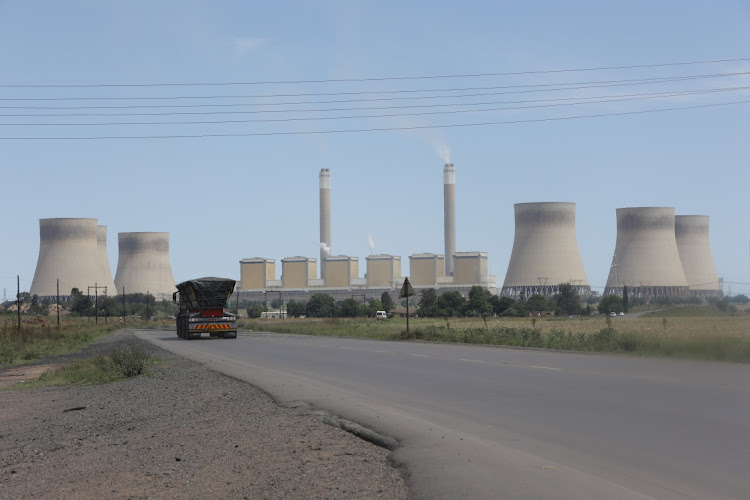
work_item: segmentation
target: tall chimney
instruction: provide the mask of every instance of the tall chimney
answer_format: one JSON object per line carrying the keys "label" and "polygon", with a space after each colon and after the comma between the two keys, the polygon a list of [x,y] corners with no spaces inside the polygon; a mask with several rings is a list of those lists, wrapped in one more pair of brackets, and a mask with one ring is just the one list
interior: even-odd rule
{"label": "tall chimney", "polygon": [[320,187],[320,254],[321,260],[320,273],[321,279],[325,279],[326,275],[326,263],[325,259],[331,254],[331,206],[330,183],[330,172],[328,168],[322,168],[319,175]]}
{"label": "tall chimney", "polygon": [[445,250],[444,260],[445,264],[444,272],[445,276],[452,276],[454,273],[454,263],[453,259],[456,249],[455,220],[455,171],[454,164],[445,164],[444,171],[444,228]]}

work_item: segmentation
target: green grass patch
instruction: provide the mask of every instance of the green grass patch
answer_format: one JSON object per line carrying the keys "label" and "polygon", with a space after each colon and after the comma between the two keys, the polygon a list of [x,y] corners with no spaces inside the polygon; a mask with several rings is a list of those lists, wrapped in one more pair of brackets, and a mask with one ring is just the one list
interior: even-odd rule
{"label": "green grass patch", "polygon": [[144,349],[138,347],[131,347],[127,349],[117,349],[106,355],[101,355],[90,359],[79,361],[63,367],[43,373],[39,378],[10,386],[8,390],[28,388],[73,385],[89,385],[110,383],[145,374],[150,366],[157,364],[160,359],[149,355]]}
{"label": "green grass patch", "polygon": [[684,318],[707,317],[724,317],[729,315],[711,306],[686,306],[673,308],[667,310],[644,314],[640,318]]}
{"label": "green grass patch", "polygon": [[[410,320],[410,330],[407,335],[405,320],[396,318],[385,321],[336,319],[323,321],[245,322],[242,326],[255,331],[348,337],[388,340],[415,340],[486,345],[530,347],[576,351],[621,353],[645,356],[656,356],[750,363],[750,338],[747,319],[721,315],[725,317],[684,317],[641,319],[604,318],[558,319],[539,321],[518,318],[489,320],[486,328],[481,320],[452,318],[447,320],[418,318]],[[693,310],[702,308],[685,307]]]}
{"label": "green grass patch", "polygon": [[64,354],[77,351],[99,338],[115,331],[120,326],[113,322],[96,324],[82,320],[68,320],[58,329],[56,325],[44,322],[34,323],[22,323],[21,328],[17,329],[16,324],[7,321],[0,325],[0,365],[16,365],[29,363],[53,355]]}

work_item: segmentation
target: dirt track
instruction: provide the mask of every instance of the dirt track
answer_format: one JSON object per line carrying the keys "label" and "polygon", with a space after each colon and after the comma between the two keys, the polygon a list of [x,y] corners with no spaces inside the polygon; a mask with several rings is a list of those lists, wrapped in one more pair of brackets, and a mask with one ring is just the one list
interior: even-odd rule
{"label": "dirt track", "polygon": [[[248,384],[218,374],[139,340],[127,331],[122,331],[67,359],[97,355],[117,347],[137,344],[163,359],[154,375],[106,385],[35,389],[0,393],[0,498],[369,498],[407,498],[407,491],[402,471],[389,461],[390,452],[313,418],[311,407],[282,408],[267,395]],[[56,358],[42,364],[66,362],[66,358]],[[0,369],[0,379],[10,371]]]}

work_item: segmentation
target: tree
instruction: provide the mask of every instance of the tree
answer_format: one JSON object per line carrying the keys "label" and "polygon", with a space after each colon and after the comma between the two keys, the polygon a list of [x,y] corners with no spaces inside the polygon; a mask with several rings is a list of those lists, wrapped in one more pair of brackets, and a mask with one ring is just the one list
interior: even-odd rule
{"label": "tree", "polygon": [[516,304],[516,301],[509,297],[492,296],[490,299],[493,314],[500,315],[510,308],[515,308]]}
{"label": "tree", "polygon": [[628,314],[629,310],[629,296],[627,286],[623,286],[623,295],[622,299],[623,307],[623,312]]}
{"label": "tree", "polygon": [[383,309],[388,313],[395,307],[395,305],[388,291],[384,291],[381,295],[380,301],[381,301]]}
{"label": "tree", "polygon": [[555,304],[548,300],[543,296],[539,294],[535,294],[528,298],[525,304],[525,309],[527,312],[531,312],[550,311],[555,309]]}
{"label": "tree", "polygon": [[30,313],[36,315],[41,314],[43,308],[38,295],[34,294],[31,298],[30,311]]}
{"label": "tree", "polygon": [[364,314],[369,317],[374,317],[377,311],[381,310],[385,310],[383,305],[381,301],[376,299],[370,299],[367,304],[364,308]]}
{"label": "tree", "polygon": [[83,294],[79,292],[74,298],[72,294],[69,309],[73,313],[79,315],[86,315],[90,312],[93,307],[93,304],[89,296]]}
{"label": "tree", "polygon": [[555,296],[555,301],[558,311],[563,314],[568,315],[575,315],[580,314],[581,310],[580,297],[576,288],[569,283],[562,283],[558,285],[558,292]]}
{"label": "tree", "polygon": [[341,302],[340,307],[342,316],[351,317],[353,318],[360,314],[360,306],[359,302],[352,298],[348,298]]}
{"label": "tree", "polygon": [[488,290],[480,286],[476,285],[469,290],[469,299],[465,306],[465,313],[468,315],[473,314],[485,317],[492,312],[493,308],[490,300],[492,296]]}
{"label": "tree", "polygon": [[289,300],[291,301],[286,305],[286,311],[288,316],[296,318],[300,317],[305,315],[306,309],[306,303],[302,302],[297,302],[293,300]]}
{"label": "tree", "polygon": [[250,306],[247,309],[248,318],[255,319],[260,318],[263,311],[263,307],[259,304],[254,304]]}
{"label": "tree", "polygon": [[321,293],[315,293],[309,300],[306,305],[306,317],[331,317],[334,315],[335,305],[333,298],[327,294]]}
{"label": "tree", "polygon": [[622,298],[616,295],[608,295],[603,297],[598,306],[598,311],[602,314],[609,314],[612,312],[618,313],[623,311],[623,307]]}
{"label": "tree", "polygon": [[438,297],[437,306],[438,315],[442,317],[455,317],[462,314],[467,300],[457,291],[449,291],[442,294]]}
{"label": "tree", "polygon": [[420,316],[432,317],[437,315],[437,305],[438,299],[436,290],[432,288],[420,290],[419,308],[417,312]]}

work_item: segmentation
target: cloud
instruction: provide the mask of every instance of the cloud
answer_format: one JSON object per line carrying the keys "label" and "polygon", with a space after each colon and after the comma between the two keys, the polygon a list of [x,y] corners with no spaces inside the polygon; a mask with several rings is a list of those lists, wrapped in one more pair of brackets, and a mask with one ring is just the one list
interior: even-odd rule
{"label": "cloud", "polygon": [[242,37],[240,38],[235,38],[233,41],[233,45],[235,50],[239,55],[243,55],[247,53],[255,50],[265,45],[267,40],[263,38],[254,38]]}

